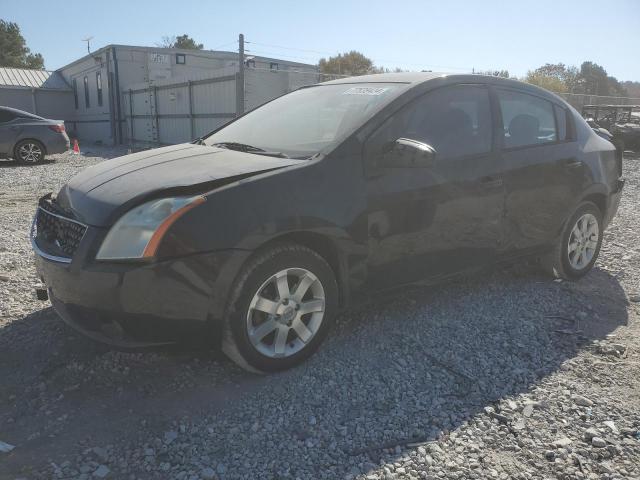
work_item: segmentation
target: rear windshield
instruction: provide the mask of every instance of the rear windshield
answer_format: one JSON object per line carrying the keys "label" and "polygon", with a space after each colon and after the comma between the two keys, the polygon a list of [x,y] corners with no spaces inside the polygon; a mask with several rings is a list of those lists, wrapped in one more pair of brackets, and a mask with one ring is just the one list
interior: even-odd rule
{"label": "rear windshield", "polygon": [[405,84],[391,83],[359,83],[357,84],[346,84],[324,85],[301,89],[279,98],[251,112],[206,138],[204,144],[226,143],[235,142],[250,145],[264,150],[281,152],[293,158],[306,158],[316,154],[365,122],[380,108],[394,98]]}

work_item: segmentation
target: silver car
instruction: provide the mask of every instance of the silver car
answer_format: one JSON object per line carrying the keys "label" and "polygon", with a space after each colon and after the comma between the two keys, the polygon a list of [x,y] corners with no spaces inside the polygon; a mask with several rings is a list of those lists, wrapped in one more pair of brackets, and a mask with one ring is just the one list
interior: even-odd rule
{"label": "silver car", "polygon": [[40,163],[49,154],[61,153],[69,150],[70,142],[65,130],[64,122],[60,120],[50,120],[21,110],[0,106],[0,158],[12,158],[21,163],[28,164]]}

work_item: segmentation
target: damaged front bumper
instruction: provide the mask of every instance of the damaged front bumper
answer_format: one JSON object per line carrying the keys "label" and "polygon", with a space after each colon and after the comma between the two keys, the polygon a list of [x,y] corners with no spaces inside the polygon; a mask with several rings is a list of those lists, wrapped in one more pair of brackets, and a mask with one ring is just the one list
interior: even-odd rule
{"label": "damaged front bumper", "polygon": [[84,264],[75,259],[69,263],[62,263],[36,255],[36,267],[40,278],[45,285],[53,308],[66,323],[90,338],[120,348],[135,348],[162,345],[188,340],[207,332],[215,340],[219,331],[222,309],[215,306],[224,304],[225,279],[220,277],[228,260],[234,255],[234,251],[222,251],[144,264],[126,264],[91,262]]}

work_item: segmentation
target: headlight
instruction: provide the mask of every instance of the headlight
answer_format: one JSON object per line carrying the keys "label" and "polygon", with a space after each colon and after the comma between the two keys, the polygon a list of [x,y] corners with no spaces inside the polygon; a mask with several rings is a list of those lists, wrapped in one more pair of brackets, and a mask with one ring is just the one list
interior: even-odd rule
{"label": "headlight", "polygon": [[154,256],[162,238],[170,226],[181,216],[189,210],[205,201],[205,197],[199,196],[183,197],[165,198],[151,201],[134,208],[122,216],[111,228],[104,240],[96,257],[100,260],[109,260],[136,259]]}

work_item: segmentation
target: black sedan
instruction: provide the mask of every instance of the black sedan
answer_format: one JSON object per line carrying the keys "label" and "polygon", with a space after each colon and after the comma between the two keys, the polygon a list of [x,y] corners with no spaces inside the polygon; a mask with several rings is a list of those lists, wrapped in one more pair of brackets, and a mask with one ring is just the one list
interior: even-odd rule
{"label": "black sedan", "polygon": [[324,339],[338,310],[404,284],[427,280],[434,282],[454,274],[521,257],[537,256],[548,273],[573,280],[583,277],[596,262],[605,229],[616,212],[623,187],[621,163],[612,144],[598,136],[572,107],[558,96],[529,84],[493,77],[423,73],[374,75],[339,80],[301,89],[267,103],[197,141],[129,155],[89,168],[76,176],[54,196],[41,198],[31,231],[38,270],[48,288],[50,300],[62,318],[91,337],[120,346],[153,345],[176,341],[186,334],[201,333],[219,340],[228,356],[248,370],[266,372],[288,368],[307,358]]}
{"label": "black sedan", "polygon": [[0,106],[0,158],[12,158],[20,163],[29,164],[35,164],[44,160],[46,155],[51,154],[62,153],[68,150],[70,146],[70,142],[65,130],[64,122],[60,120],[50,120],[21,110]]}

